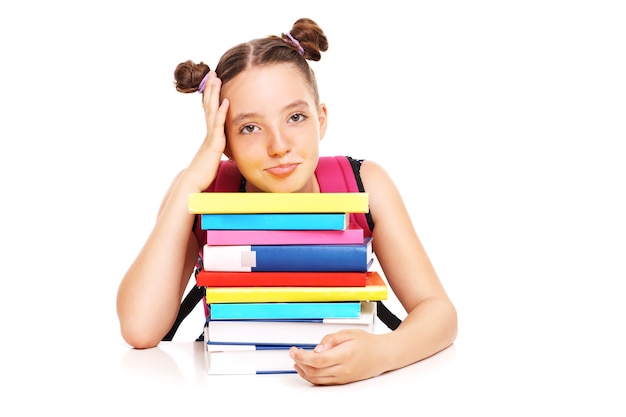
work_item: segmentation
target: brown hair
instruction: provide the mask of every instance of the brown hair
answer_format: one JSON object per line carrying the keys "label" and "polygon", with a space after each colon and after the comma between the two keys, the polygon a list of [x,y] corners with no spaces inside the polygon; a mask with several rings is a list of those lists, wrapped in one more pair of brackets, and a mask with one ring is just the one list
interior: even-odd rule
{"label": "brown hair", "polygon": [[[255,39],[235,46],[227,51],[221,58],[215,70],[224,85],[245,70],[253,66],[280,63],[290,64],[299,70],[312,89],[316,103],[319,103],[319,95],[315,75],[306,60],[319,61],[322,53],[328,49],[328,41],[321,28],[313,20],[306,18],[301,18],[294,23],[289,33],[298,43],[294,43],[286,32],[279,36],[271,35],[267,37]],[[202,62],[198,63],[188,60],[177,65],[174,74],[176,90],[183,93],[197,92],[203,78],[210,70],[209,66]]]}

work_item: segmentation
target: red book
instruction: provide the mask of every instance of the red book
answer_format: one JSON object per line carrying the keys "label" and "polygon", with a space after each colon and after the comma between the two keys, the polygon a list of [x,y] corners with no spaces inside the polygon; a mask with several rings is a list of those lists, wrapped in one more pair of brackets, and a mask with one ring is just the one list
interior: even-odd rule
{"label": "red book", "polygon": [[367,272],[319,272],[315,271],[295,272],[247,272],[213,271],[202,270],[196,276],[197,286],[212,287],[307,287],[313,286],[318,287],[362,287],[366,285],[367,279]]}

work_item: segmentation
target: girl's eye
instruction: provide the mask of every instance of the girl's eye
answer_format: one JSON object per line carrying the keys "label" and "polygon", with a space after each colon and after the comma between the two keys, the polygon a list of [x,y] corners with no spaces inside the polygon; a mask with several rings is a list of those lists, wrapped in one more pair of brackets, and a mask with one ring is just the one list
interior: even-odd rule
{"label": "girl's eye", "polygon": [[298,122],[302,121],[307,117],[303,115],[305,114],[300,113],[296,113],[292,115],[291,115],[289,120],[291,121],[289,122]]}
{"label": "girl's eye", "polygon": [[258,129],[256,126],[252,125],[246,125],[242,127],[241,132],[244,133],[253,133]]}

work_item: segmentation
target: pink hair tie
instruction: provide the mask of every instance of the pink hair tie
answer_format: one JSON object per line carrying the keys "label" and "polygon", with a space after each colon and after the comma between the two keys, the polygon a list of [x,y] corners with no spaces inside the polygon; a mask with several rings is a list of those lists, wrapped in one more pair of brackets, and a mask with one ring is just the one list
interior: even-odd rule
{"label": "pink hair tie", "polygon": [[206,84],[206,82],[210,73],[210,72],[206,74],[201,81],[199,86],[198,89],[198,93],[201,94],[202,94],[205,88]]}
{"label": "pink hair tie", "polygon": [[290,33],[291,32],[287,32],[286,35],[290,40],[292,44],[296,46],[298,49],[300,55],[303,56],[304,56],[304,48],[300,45],[299,41],[294,38]]}

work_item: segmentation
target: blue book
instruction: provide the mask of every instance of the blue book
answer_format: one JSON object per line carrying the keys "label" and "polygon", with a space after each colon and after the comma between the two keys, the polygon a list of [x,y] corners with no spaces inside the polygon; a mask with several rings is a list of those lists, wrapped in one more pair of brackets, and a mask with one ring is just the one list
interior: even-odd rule
{"label": "blue book", "polygon": [[[265,345],[222,343],[217,344],[210,342],[205,343],[205,354],[208,373],[212,375],[235,375],[295,373],[294,366],[294,362],[289,356],[289,350],[292,345]],[[315,345],[298,345],[304,349],[313,349]]]}
{"label": "blue book", "polygon": [[264,245],[252,245],[248,246],[234,245],[203,245],[203,261],[204,269],[208,271],[238,271],[245,272],[268,271],[289,271],[366,272],[373,262],[372,237],[368,237],[360,244],[324,244]]}
{"label": "blue book", "polygon": [[213,214],[201,214],[201,228],[205,230],[347,230],[349,223],[349,213],[238,213],[234,214],[228,213],[217,213]]}
{"label": "blue book", "polygon": [[235,319],[313,319],[336,318],[356,318],[360,316],[361,305],[357,300],[353,302],[301,302],[285,303],[281,302],[267,303],[223,303],[211,304],[210,311],[210,316],[212,320]]}
{"label": "blue book", "polygon": [[293,346],[304,349],[313,349],[317,344],[262,344],[248,343],[226,342],[217,342],[207,341],[207,350],[213,352],[225,350],[230,351],[239,351],[262,350],[289,350]]}

